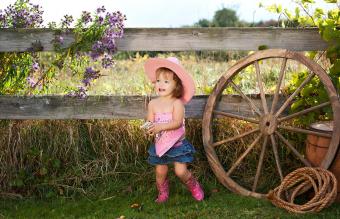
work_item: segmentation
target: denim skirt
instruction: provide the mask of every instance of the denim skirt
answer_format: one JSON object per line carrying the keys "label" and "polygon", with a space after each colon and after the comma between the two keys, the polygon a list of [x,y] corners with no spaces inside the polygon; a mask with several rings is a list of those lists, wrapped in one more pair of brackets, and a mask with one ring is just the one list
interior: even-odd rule
{"label": "denim skirt", "polygon": [[180,145],[176,145],[176,146],[169,149],[165,154],[160,157],[159,158],[156,154],[155,148],[155,144],[152,144],[148,150],[149,157],[148,158],[148,163],[155,165],[169,164],[175,162],[185,163],[189,163],[193,161],[194,159],[193,155],[196,151],[192,144],[187,140],[185,139],[183,140],[182,140]]}

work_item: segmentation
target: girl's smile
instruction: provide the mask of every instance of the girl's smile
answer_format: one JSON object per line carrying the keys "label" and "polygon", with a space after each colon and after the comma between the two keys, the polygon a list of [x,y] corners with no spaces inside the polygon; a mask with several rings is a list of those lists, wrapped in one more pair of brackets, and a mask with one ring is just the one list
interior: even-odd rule
{"label": "girl's smile", "polygon": [[155,89],[159,96],[166,97],[172,97],[172,94],[176,86],[176,82],[173,79],[173,75],[170,75],[160,74],[156,81],[155,85]]}

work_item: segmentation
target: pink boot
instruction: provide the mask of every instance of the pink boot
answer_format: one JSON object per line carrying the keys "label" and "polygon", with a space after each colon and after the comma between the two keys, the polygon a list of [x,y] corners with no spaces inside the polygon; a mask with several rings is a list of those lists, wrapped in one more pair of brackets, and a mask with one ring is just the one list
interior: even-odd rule
{"label": "pink boot", "polygon": [[163,203],[167,201],[169,197],[169,182],[167,178],[162,184],[160,184],[156,183],[156,184],[158,191],[158,196],[156,200],[154,201],[158,203]]}
{"label": "pink boot", "polygon": [[197,181],[192,175],[186,183],[185,181],[185,184],[195,200],[200,201],[202,201],[204,197],[204,193],[198,181]]}

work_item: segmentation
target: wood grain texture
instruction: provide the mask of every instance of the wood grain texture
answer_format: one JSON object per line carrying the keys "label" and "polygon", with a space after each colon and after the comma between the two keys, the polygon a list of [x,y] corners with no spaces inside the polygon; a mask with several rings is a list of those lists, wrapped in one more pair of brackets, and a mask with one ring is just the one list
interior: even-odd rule
{"label": "wood grain texture", "polygon": [[[146,108],[149,97],[147,96],[90,96],[86,99],[80,99],[61,96],[35,96],[31,97],[15,96],[0,96],[0,119],[143,119],[146,114]],[[250,117],[254,115],[245,101],[240,96],[232,95],[224,95],[218,105],[218,109],[231,113]],[[186,104],[186,118],[202,118],[203,112],[208,96],[206,95],[201,95],[199,96],[195,96],[187,106]],[[260,99],[258,95],[254,95],[253,99],[256,104],[260,104]]]}
{"label": "wood grain texture", "polygon": [[[325,50],[327,46],[320,36],[317,29],[313,28],[308,29],[276,28],[126,28],[123,39],[117,39],[117,46],[119,51],[192,51],[215,50],[258,50],[259,46],[265,45],[268,48],[280,48],[298,51]],[[25,51],[33,45],[31,44],[40,41],[43,51],[53,51],[53,46],[51,42],[55,37],[54,31],[47,29],[0,29],[0,52],[4,52],[15,51],[13,52]],[[64,35],[64,43],[63,47],[68,47],[73,41],[73,34]]]}

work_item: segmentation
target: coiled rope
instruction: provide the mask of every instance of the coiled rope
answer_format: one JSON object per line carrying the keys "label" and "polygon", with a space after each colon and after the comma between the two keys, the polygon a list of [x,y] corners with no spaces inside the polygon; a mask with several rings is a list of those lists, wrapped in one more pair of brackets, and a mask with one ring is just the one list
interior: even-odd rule
{"label": "coiled rope", "polygon": [[[267,194],[267,198],[276,206],[287,210],[291,212],[296,213],[318,212],[332,204],[336,198],[337,194],[337,181],[333,173],[327,170],[322,168],[304,167],[296,170],[287,175],[283,180],[280,186],[271,191]],[[294,203],[295,198],[303,193],[307,191],[312,188],[313,188],[315,194],[313,198],[304,204],[299,205]]]}

